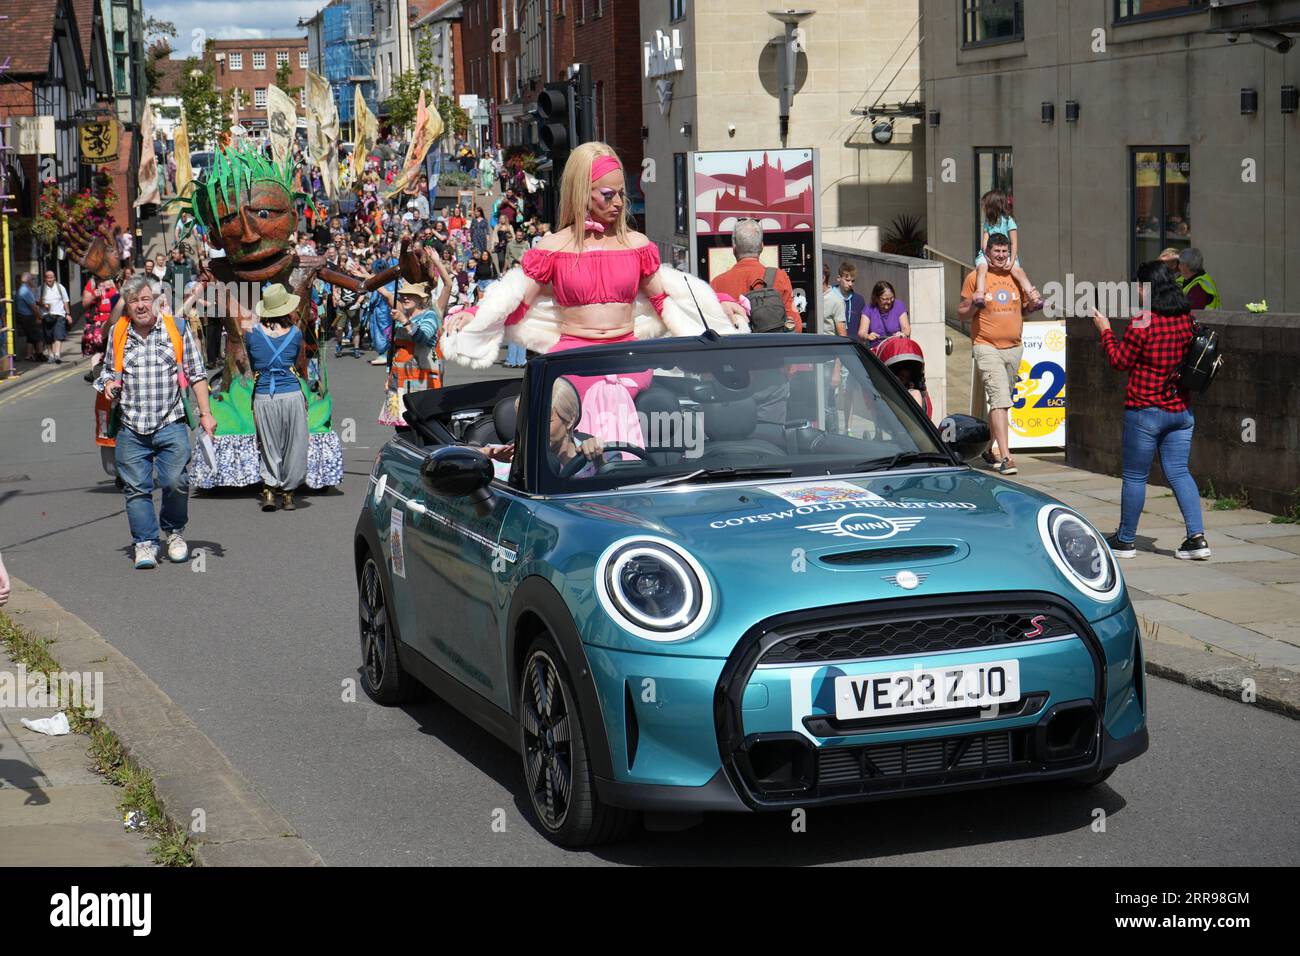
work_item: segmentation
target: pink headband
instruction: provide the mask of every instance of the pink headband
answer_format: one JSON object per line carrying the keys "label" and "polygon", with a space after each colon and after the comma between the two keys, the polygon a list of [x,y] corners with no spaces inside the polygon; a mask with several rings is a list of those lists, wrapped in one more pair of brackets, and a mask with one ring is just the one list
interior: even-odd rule
{"label": "pink headband", "polygon": [[621,164],[617,157],[609,155],[600,155],[593,160],[591,171],[591,181],[593,183],[612,171],[621,169]]}

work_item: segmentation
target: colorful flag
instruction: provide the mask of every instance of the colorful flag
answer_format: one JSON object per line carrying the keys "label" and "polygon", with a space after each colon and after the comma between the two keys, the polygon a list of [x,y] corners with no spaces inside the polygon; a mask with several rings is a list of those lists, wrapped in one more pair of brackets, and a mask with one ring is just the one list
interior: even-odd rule
{"label": "colorful flag", "polygon": [[353,176],[360,176],[364,169],[369,154],[378,141],[378,124],[377,119],[368,107],[359,85],[354,88],[354,111],[356,132],[352,162]]}
{"label": "colorful flag", "polygon": [[176,184],[177,196],[187,196],[193,180],[193,173],[190,161],[190,150],[187,121],[183,110],[182,110],[180,123],[175,132],[174,149],[176,168]]}
{"label": "colorful flag", "polygon": [[146,99],[141,122],[140,133],[142,152],[138,176],[138,197],[134,203],[137,207],[146,204],[161,204],[161,197],[159,187],[158,163],[154,148],[155,124],[151,106]]}
{"label": "colorful flag", "polygon": [[418,101],[415,128],[402,168],[391,186],[385,193],[386,198],[406,189],[416,180],[426,155],[434,142],[441,137],[443,130],[443,122],[439,113],[427,109],[425,99],[425,91],[421,90]]}
{"label": "colorful flag", "polygon": [[296,108],[292,98],[274,84],[267,87],[267,107],[268,131],[275,161],[281,162],[290,155],[297,122]]}

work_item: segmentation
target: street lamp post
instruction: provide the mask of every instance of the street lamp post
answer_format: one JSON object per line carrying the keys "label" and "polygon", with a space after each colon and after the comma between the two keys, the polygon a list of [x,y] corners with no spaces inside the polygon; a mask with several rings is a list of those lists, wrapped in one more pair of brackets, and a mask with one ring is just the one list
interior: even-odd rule
{"label": "street lamp post", "polygon": [[789,120],[795,89],[797,62],[797,55],[803,48],[802,35],[799,31],[799,24],[813,15],[816,11],[788,9],[784,10],[767,11],[769,15],[781,22],[785,26],[784,38],[773,41],[781,44],[782,48],[778,57],[778,67],[780,83],[780,135],[782,146],[786,147],[789,127]]}

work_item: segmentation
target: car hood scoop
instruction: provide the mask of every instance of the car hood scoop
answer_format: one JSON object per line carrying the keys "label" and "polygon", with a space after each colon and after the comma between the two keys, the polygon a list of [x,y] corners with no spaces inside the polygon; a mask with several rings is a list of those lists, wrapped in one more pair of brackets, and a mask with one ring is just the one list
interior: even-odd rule
{"label": "car hood scoop", "polygon": [[861,548],[845,551],[821,554],[817,559],[820,563],[833,567],[842,568],[907,565],[940,560],[956,556],[960,549],[956,544],[935,544],[931,545],[904,545]]}

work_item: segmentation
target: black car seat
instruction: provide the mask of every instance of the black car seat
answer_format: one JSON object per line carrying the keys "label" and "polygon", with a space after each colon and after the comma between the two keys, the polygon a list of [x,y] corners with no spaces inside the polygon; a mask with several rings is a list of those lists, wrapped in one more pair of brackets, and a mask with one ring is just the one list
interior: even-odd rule
{"label": "black car seat", "polygon": [[658,447],[671,442],[684,442],[684,437],[699,442],[701,436],[682,434],[684,423],[682,407],[678,398],[672,391],[660,385],[654,385],[638,393],[634,401],[638,414],[646,425],[645,433],[646,448],[651,452],[654,463],[658,465],[674,465],[684,458],[683,450],[664,450]]}
{"label": "black car seat", "polygon": [[507,444],[514,440],[516,428],[517,399],[513,397],[506,397],[497,402],[490,415],[484,415],[472,422],[465,431],[463,441],[470,446],[481,446],[491,444]]}
{"label": "black car seat", "polygon": [[786,453],[783,449],[768,441],[753,437],[758,423],[758,408],[754,398],[745,398],[734,401],[706,404],[701,407],[706,438],[703,455],[698,461],[726,458],[729,463],[753,461],[757,463],[784,458]]}

